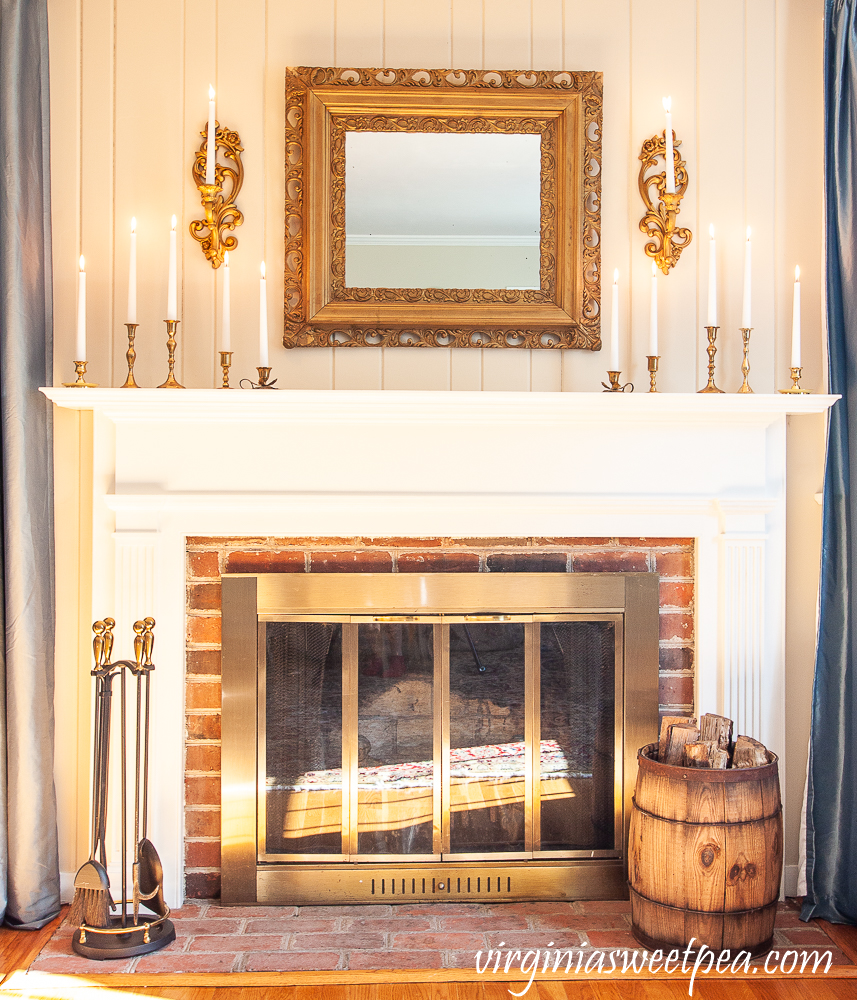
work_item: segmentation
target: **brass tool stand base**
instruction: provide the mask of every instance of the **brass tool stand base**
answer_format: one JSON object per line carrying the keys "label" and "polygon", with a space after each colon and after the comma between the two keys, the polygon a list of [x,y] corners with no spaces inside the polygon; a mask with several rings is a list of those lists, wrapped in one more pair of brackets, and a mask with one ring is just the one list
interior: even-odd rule
{"label": "brass tool stand base", "polygon": [[714,359],[716,352],[716,347],[715,342],[719,326],[707,326],[706,328],[709,343],[706,349],[709,357],[708,372],[708,383],[704,388],[698,391],[700,393],[723,393],[723,391],[716,386],[714,380],[715,364]]}
{"label": "brass tool stand base", "polygon": [[130,924],[123,929],[120,916],[112,916],[110,928],[92,928],[85,925],[75,930],[72,940],[72,947],[75,952],[89,959],[108,960],[132,957],[157,951],[174,941],[176,936],[174,925],[169,919],[159,918],[155,921],[144,921],[136,925]]}

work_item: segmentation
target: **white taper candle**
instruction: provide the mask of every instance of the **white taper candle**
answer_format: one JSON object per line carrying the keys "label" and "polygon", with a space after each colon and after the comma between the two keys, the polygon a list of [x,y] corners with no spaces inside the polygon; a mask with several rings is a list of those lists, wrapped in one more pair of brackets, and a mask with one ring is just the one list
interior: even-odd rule
{"label": "white taper candle", "polygon": [[666,115],[665,139],[666,181],[666,192],[671,194],[675,193],[675,174],[673,144],[673,132],[671,118],[671,97],[665,97],[663,100],[663,105]]}
{"label": "white taper candle", "polygon": [[748,226],[745,245],[744,264],[744,282],[741,327],[748,330],[752,326],[751,319],[751,230]]}
{"label": "white taper candle", "polygon": [[169,255],[168,286],[167,313],[166,320],[177,320],[177,269],[176,246],[176,228],[177,220],[174,214],[171,220],[172,227],[170,232]]}
{"label": "white taper candle", "polygon": [[265,272],[265,263],[261,262],[261,267],[260,290],[260,324],[259,328],[260,346],[260,367],[268,367],[268,340],[267,317],[266,283]]}
{"label": "white taper candle", "polygon": [[230,278],[229,253],[227,250],[224,255],[224,263],[222,295],[222,330],[221,347],[222,351],[231,351],[231,301]]}
{"label": "white taper candle", "polygon": [[717,278],[716,255],[716,243],[714,235],[714,226],[710,223],[709,232],[710,237],[709,248],[709,271],[708,294],[707,326],[717,326]]}
{"label": "white taper candle", "polygon": [[611,324],[610,347],[610,362],[609,371],[619,371],[619,308],[618,269],[614,269],[614,280],[612,288],[612,303]]}
{"label": "white taper candle", "polygon": [[791,367],[796,368],[801,367],[801,333],[800,310],[801,297],[800,286],[800,271],[799,266],[795,266],[795,275],[793,301],[792,345],[791,354]]}
{"label": "white taper candle", "polygon": [[86,285],[85,262],[83,255],[80,255],[79,262],[78,308],[75,353],[74,361],[81,362],[86,361]]}
{"label": "white taper candle", "polygon": [[658,356],[658,300],[657,269],[653,260],[651,267],[652,272],[651,287],[650,312],[649,340],[648,351],[649,356]]}
{"label": "white taper candle", "polygon": [[209,114],[207,132],[207,147],[205,181],[206,185],[213,185],[215,181],[216,151],[215,110],[215,91],[211,85],[209,88]]}
{"label": "white taper candle", "polygon": [[136,316],[137,309],[136,296],[137,287],[136,280],[136,217],[131,219],[128,289],[128,299],[127,324],[136,324],[137,321]]}

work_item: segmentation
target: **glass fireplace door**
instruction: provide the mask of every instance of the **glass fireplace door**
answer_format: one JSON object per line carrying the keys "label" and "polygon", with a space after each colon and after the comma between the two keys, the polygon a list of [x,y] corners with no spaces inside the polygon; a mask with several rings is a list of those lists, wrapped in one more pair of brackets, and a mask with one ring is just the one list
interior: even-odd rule
{"label": "glass fireplace door", "polygon": [[619,856],[622,842],[621,798],[622,615],[607,613],[557,616],[516,615],[342,617],[337,621],[276,619],[259,622],[259,861],[396,862]]}

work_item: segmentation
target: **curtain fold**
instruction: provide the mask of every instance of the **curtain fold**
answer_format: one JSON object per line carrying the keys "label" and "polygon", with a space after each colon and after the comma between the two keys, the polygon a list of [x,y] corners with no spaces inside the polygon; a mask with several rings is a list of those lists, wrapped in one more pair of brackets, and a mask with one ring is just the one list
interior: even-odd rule
{"label": "curtain fold", "polygon": [[4,174],[0,200],[0,445],[2,449],[2,522],[2,602],[5,642],[0,648],[0,714],[0,784],[0,880],[0,902],[7,924],[23,928],[39,927],[58,913],[60,900],[53,760],[54,741],[53,686],[54,604],[52,437],[50,405],[37,387],[52,383],[52,281],[50,247],[48,35],[46,0],[0,0],[0,158]]}
{"label": "curtain fold", "polygon": [[830,391],[843,397],[831,410],[824,495],[819,634],[812,707],[812,723],[807,795],[807,892],[801,918],[822,917],[834,922],[857,923],[857,689],[854,682],[857,659],[857,631],[855,627],[857,584],[852,508],[857,496],[853,476],[857,468],[857,340],[857,90],[857,0],[825,0],[825,125],[826,277]]}

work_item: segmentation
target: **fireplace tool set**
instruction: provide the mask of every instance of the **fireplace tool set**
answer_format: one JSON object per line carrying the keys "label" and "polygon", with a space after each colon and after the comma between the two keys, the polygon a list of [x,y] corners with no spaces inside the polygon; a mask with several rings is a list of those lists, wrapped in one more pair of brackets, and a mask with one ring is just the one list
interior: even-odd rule
{"label": "fireplace tool set", "polygon": [[[175,940],[175,932],[163,894],[163,872],[159,856],[147,836],[150,697],[154,618],[134,622],[134,660],[111,661],[115,620],[108,618],[93,624],[95,707],[91,841],[90,859],[79,869],[74,882],[75,893],[68,920],[79,929],[71,938],[74,951],[90,959],[116,959],[144,954],[160,949]],[[113,684],[118,676],[120,691],[121,843],[121,898],[113,901],[107,870],[106,833]],[[136,684],[133,831],[128,830],[128,773],[126,692],[129,672]],[[128,855],[132,854],[130,899],[128,895]],[[153,916],[141,915],[141,903]],[[129,832],[134,838],[129,851]]]}

